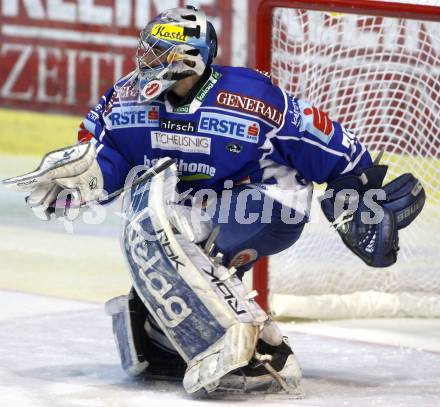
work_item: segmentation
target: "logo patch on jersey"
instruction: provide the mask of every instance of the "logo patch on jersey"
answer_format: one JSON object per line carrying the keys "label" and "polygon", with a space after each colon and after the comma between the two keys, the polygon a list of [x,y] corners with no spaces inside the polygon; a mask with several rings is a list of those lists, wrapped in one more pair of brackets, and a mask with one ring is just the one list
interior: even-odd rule
{"label": "logo patch on jersey", "polygon": [[253,143],[258,143],[258,138],[260,131],[260,126],[257,122],[233,116],[223,114],[202,112],[200,118],[198,129],[199,132],[203,133],[207,133],[248,142]]}
{"label": "logo patch on jersey", "polygon": [[334,129],[332,121],[327,113],[320,110],[313,106],[307,102],[300,100],[299,99],[298,103],[302,113],[301,117],[300,128],[299,126],[300,131],[306,131],[310,133],[319,139],[323,142],[327,144],[329,143],[334,133]]}
{"label": "logo patch on jersey", "polygon": [[194,133],[196,130],[196,123],[191,121],[178,120],[172,119],[160,119],[160,128],[165,130],[178,131]]}
{"label": "logo patch on jersey", "polygon": [[190,153],[210,154],[211,146],[211,140],[209,137],[205,137],[192,135],[171,133],[159,131],[151,131],[151,142],[152,148],[159,148],[165,150],[175,150]]}
{"label": "logo patch on jersey", "polygon": [[341,125],[342,133],[342,145],[350,149],[350,155],[352,156],[356,153],[358,146],[359,142],[354,133],[350,130]]}
{"label": "logo patch on jersey", "polygon": [[229,92],[222,91],[217,94],[216,103],[219,105],[226,106],[230,108],[255,114],[264,119],[269,121],[277,126],[280,126],[282,121],[283,116],[281,112],[272,106],[263,101],[245,96]]}
{"label": "logo patch on jersey", "polygon": [[201,102],[206,98],[206,96],[212,88],[213,88],[217,81],[222,75],[219,73],[215,71],[213,71],[212,76],[203,86],[196,95],[195,99]]}
{"label": "logo patch on jersey", "polygon": [[113,129],[123,128],[130,127],[155,127],[159,125],[159,106],[133,106],[131,107],[114,107],[112,112],[110,115],[111,124]]}
{"label": "logo patch on jersey", "polygon": [[[178,159],[176,163],[179,175],[180,180],[185,181],[196,181],[201,180],[210,179],[215,176],[216,168],[207,164],[199,162],[188,162],[182,159]],[[158,160],[159,159],[149,159],[144,154],[144,166],[149,168],[155,166]]]}
{"label": "logo patch on jersey", "polygon": [[173,108],[173,113],[182,113],[186,114],[189,113],[190,107],[189,105],[186,105],[182,106]]}
{"label": "logo patch on jersey", "polygon": [[231,153],[235,154],[239,154],[242,150],[243,147],[240,144],[236,143],[228,143],[226,147],[227,150]]}
{"label": "logo patch on jersey", "polygon": [[296,99],[295,98],[291,98],[292,102],[292,110],[289,110],[289,112],[292,115],[291,122],[295,127],[299,127],[301,123],[301,111]]}

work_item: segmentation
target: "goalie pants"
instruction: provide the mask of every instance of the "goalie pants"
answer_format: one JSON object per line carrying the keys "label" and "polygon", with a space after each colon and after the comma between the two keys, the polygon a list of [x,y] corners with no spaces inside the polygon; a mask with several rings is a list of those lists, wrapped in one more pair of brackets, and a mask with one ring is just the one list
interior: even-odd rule
{"label": "goalie pants", "polygon": [[[259,258],[278,253],[293,245],[299,238],[309,218],[300,215],[296,220],[294,210],[286,207],[283,209],[281,204],[269,198],[261,199],[252,199],[247,193],[239,195],[243,191],[249,191],[250,187],[240,186],[226,192],[230,195],[225,199],[225,191],[216,203],[216,209],[212,219],[214,227],[219,225],[220,232],[216,240],[216,249],[224,255],[223,264],[229,267],[233,266],[237,268],[239,278],[243,276],[244,272],[250,269]],[[289,223],[286,222],[286,212],[290,218]],[[230,204],[227,202],[230,196]]]}

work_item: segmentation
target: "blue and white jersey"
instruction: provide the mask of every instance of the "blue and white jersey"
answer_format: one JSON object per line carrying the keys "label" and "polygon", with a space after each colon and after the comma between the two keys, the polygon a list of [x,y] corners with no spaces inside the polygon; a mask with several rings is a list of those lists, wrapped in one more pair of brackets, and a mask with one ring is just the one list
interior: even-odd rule
{"label": "blue and white jersey", "polygon": [[[122,106],[114,88],[109,89],[87,116],[82,125],[94,136],[98,153],[97,159],[104,177],[104,188],[110,193],[123,186],[129,170],[138,165],[152,166],[159,158],[167,156],[176,159],[180,177],[179,188],[181,192],[191,189],[193,193],[208,188],[218,192],[225,188],[225,181],[232,180],[234,184],[249,184],[302,213],[307,213],[312,182],[323,183],[360,168],[372,166],[371,156],[351,132],[309,103],[288,95],[278,87],[272,84],[269,78],[253,70],[244,68],[213,66],[211,74],[190,104],[176,108],[169,103],[164,95],[146,105],[133,103],[130,107]],[[292,196],[302,202],[300,206],[291,200]]]}

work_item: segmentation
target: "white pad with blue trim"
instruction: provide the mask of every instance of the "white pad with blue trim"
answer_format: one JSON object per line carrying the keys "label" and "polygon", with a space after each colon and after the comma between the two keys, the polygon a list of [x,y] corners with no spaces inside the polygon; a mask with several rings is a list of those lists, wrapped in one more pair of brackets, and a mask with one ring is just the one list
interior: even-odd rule
{"label": "white pad with blue trim", "polygon": [[128,193],[124,201],[124,210],[127,216],[122,235],[121,242],[134,287],[150,313],[188,365],[183,384],[188,393],[193,393],[203,388],[208,391],[215,390],[221,378],[231,371],[248,364],[254,353],[257,340],[267,315],[253,299],[247,299],[248,291],[237,277],[208,257],[202,249],[173,227],[169,220],[176,217],[172,204],[176,199],[177,169],[175,164],[153,178],[151,182],[139,185]]}

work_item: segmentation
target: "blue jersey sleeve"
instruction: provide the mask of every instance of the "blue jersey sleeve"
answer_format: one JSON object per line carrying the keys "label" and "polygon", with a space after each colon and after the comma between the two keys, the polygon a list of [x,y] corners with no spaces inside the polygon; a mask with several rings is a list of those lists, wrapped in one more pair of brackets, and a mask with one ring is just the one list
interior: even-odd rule
{"label": "blue jersey sleeve", "polygon": [[352,132],[339,123],[330,119],[329,115],[313,106],[304,100],[288,97],[286,110],[282,126],[271,139],[273,147],[272,158],[281,164],[295,168],[306,180],[321,183],[331,181],[340,176],[373,165],[371,157],[369,153]]}
{"label": "blue jersey sleeve", "polygon": [[111,115],[112,101],[112,97],[114,89],[110,88],[100,99],[95,107],[89,111],[81,126],[92,136],[91,141],[95,143],[97,152],[97,160],[102,172],[104,181],[104,189],[109,194],[123,187],[127,176],[132,166],[129,162],[118,149],[115,144],[112,135],[112,131],[105,125],[104,115]]}

